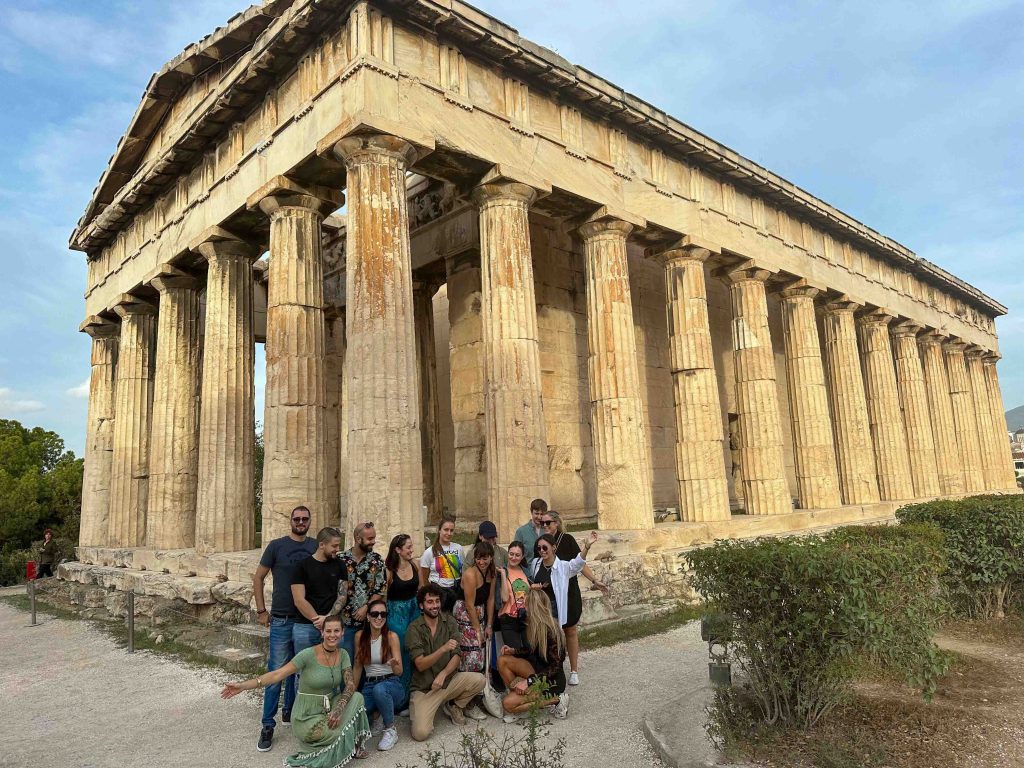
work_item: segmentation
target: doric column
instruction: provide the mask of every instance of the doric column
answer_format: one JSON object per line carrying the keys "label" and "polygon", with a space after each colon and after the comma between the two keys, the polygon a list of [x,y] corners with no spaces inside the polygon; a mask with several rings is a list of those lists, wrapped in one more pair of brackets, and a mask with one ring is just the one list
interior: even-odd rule
{"label": "doric column", "polygon": [[687,247],[666,251],[659,257],[664,266],[670,363],[673,385],[676,438],[675,453],[681,520],[693,522],[731,519],[724,455],[724,438],[721,406],[709,325],[704,264],[710,254],[705,248]]}
{"label": "doric column", "polygon": [[148,491],[148,473],[149,443],[153,394],[153,369],[157,327],[157,308],[126,294],[114,309],[121,319],[121,328],[115,389],[115,406],[108,534],[109,546],[138,547],[145,543]]}
{"label": "doric column", "polygon": [[417,367],[420,384],[420,406],[422,473],[424,481],[424,505],[427,511],[427,521],[432,524],[439,521],[444,505],[443,499],[437,370],[433,307],[433,298],[440,286],[436,281],[414,280],[413,285],[414,317],[417,354]]}
{"label": "doric column", "polygon": [[997,467],[1000,479],[1000,489],[1008,490],[1017,488],[1015,471],[1008,436],[1008,431],[1002,395],[996,365],[1001,356],[997,353],[989,352],[984,358],[984,371],[993,423],[995,427],[997,450]]}
{"label": "doric column", "polygon": [[940,495],[941,491],[936,460],[936,452],[923,370],[916,336],[923,328],[907,320],[892,327],[893,347],[897,383],[906,431],[909,463],[915,498],[926,498]]}
{"label": "doric column", "polygon": [[966,344],[959,341],[950,341],[943,345],[947,371],[954,426],[958,446],[966,493],[971,494],[979,493],[985,490],[981,450],[973,395],[964,355]]}
{"label": "doric column", "polygon": [[789,401],[794,441],[794,454],[799,499],[801,509],[831,508],[841,506],[841,500],[833,434],[814,302],[819,293],[818,289],[801,282],[781,290],[781,298]]}
{"label": "doric column", "polygon": [[383,542],[399,532],[411,535],[414,541],[423,541],[423,483],[409,228],[405,177],[415,148],[399,138],[383,135],[359,135],[340,140],[333,151],[344,159],[347,169],[348,205],[347,228],[347,356],[345,385],[348,405],[349,488],[349,506],[367,520],[374,520]]}
{"label": "doric column", "polygon": [[844,296],[828,303],[823,308],[823,322],[827,368],[827,378],[834,428],[840,486],[843,502],[848,505],[872,504],[880,500],[867,411],[866,398],[857,343],[854,313],[861,305]]}
{"label": "doric column", "polygon": [[151,285],[160,292],[152,425],[150,443],[148,505],[146,535],[146,546],[163,549],[189,548],[194,547],[198,466],[200,357],[199,340],[199,293],[196,279],[171,268],[151,280]]}
{"label": "doric column", "polygon": [[769,276],[768,271],[746,264],[726,272],[723,276],[729,284],[732,310],[732,334],[737,426],[738,455],[743,493],[747,514],[758,515],[782,514],[792,511],[792,501],[785,474],[783,439],[773,346],[769,330],[765,283]]}
{"label": "doric column", "polygon": [[965,359],[975,411],[982,465],[984,490],[988,491],[1001,489],[999,446],[995,442],[996,432],[991,410],[983,360],[984,350],[973,348],[965,353]]}
{"label": "doric column", "polygon": [[201,385],[199,460],[195,545],[200,554],[251,549],[255,544],[254,473],[255,430],[254,396],[253,261],[259,254],[258,248],[223,233],[209,237],[194,247],[207,261],[205,328]]}
{"label": "doric column", "polygon": [[347,513],[343,516],[341,510],[341,480],[343,408],[343,381],[345,350],[345,331],[344,308],[328,307],[325,312],[325,470],[324,517],[326,525],[340,526],[343,530],[348,529]]}
{"label": "doric column", "polygon": [[288,533],[291,509],[302,504],[311,510],[313,532],[328,523],[330,513],[338,508],[327,504],[325,335],[321,227],[323,217],[343,202],[342,194],[319,188],[302,187],[283,177],[277,177],[249,199],[250,208],[256,205],[270,218],[264,431],[264,456],[262,522],[262,544]]}
{"label": "doric column", "polygon": [[110,498],[115,400],[115,381],[120,329],[117,324],[95,317],[89,317],[80,328],[91,337],[91,363],[80,531],[79,546],[106,546],[109,540],[108,521]]}
{"label": "doric column", "polygon": [[550,498],[548,451],[542,401],[539,343],[533,268],[529,228],[529,208],[536,196],[535,189],[523,184],[497,181],[476,187],[473,197],[479,208],[482,292],[482,334],[483,338],[488,514],[496,524],[503,541],[511,537],[534,498]]}
{"label": "doric column", "polygon": [[603,218],[583,224],[580,229],[584,244],[589,353],[589,389],[592,406],[591,424],[597,482],[598,527],[602,529],[649,529],[654,524],[650,464],[640,389],[626,243],[632,224],[612,218]]}
{"label": "doric column", "polygon": [[946,496],[963,494],[966,488],[954,423],[949,384],[942,345],[945,338],[934,331],[927,331],[917,338],[921,354],[928,409],[934,439],[938,482],[941,494]]}
{"label": "doric column", "polygon": [[880,496],[882,500],[899,500],[914,498],[907,447],[906,433],[901,412],[888,325],[894,317],[881,311],[872,311],[858,317],[858,329],[872,441],[874,447]]}

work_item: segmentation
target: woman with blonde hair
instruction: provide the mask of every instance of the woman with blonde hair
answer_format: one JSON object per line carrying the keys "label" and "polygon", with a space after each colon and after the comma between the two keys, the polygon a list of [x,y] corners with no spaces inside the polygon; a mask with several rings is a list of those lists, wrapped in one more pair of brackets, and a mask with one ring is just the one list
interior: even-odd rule
{"label": "woman with blonde hair", "polygon": [[[509,691],[503,699],[504,722],[512,722],[534,706],[548,706],[552,715],[559,719],[565,718],[568,711],[568,697],[563,666],[566,655],[566,639],[562,629],[553,614],[550,600],[543,590],[530,590],[526,598],[527,608],[525,647],[518,650],[505,645],[498,659],[498,670]],[[541,677],[547,686],[546,693],[531,687]]]}

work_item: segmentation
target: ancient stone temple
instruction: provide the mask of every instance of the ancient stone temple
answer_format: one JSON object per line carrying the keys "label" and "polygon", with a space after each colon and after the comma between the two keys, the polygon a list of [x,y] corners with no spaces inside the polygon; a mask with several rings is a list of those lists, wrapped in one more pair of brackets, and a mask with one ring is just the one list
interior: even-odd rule
{"label": "ancient stone temple", "polygon": [[[64,577],[106,583],[116,565],[136,579],[182,575],[176,588],[197,604],[243,590],[260,543],[284,533],[293,506],[310,506],[316,527],[375,520],[382,543],[400,531],[420,537],[446,508],[466,526],[489,517],[507,540],[535,498],[606,531],[599,558],[613,580],[640,562],[647,574],[678,570],[672,551],[715,538],[791,531],[888,517],[905,500],[1015,488],[996,368],[999,353],[994,321],[1006,308],[968,284],[798,187],[459,0],[265,0],[182,52],[155,75],[70,241],[89,261],[82,330],[92,339],[92,371],[79,570],[66,566]],[[264,428],[263,519],[254,520],[254,422]],[[254,413],[254,344],[266,350],[265,410]]]}

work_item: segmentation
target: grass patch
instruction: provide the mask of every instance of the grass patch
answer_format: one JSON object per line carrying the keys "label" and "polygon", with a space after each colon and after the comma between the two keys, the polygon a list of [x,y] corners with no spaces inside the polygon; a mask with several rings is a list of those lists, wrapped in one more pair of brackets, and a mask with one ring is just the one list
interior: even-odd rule
{"label": "grass patch", "polygon": [[579,633],[581,648],[588,650],[616,645],[620,643],[633,641],[639,638],[666,632],[700,618],[703,610],[700,606],[681,605],[666,613],[648,618],[632,618],[586,629],[581,629]]}

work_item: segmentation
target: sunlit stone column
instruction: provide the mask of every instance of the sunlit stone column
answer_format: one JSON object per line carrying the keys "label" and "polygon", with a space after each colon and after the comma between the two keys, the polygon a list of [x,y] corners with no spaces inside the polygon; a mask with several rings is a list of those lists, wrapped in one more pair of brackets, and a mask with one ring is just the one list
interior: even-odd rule
{"label": "sunlit stone column", "polygon": [[781,291],[781,299],[789,400],[795,449],[794,454],[800,507],[804,509],[840,507],[841,501],[832,425],[830,416],[814,302],[819,293],[817,288],[798,283]]}
{"label": "sunlit stone column", "polygon": [[110,498],[115,399],[115,381],[120,329],[118,325],[95,316],[86,319],[80,329],[91,337],[91,363],[80,530],[79,546],[106,546],[109,540],[108,521]]}
{"label": "sunlit stone column", "polygon": [[989,352],[984,358],[984,371],[992,417],[996,432],[997,454],[1000,483],[999,487],[1004,490],[1017,489],[1016,476],[1008,436],[1008,431],[1002,395],[996,365],[1001,356],[997,353]]}
{"label": "sunlit stone column", "polygon": [[914,490],[911,478],[905,427],[899,401],[889,329],[892,316],[880,311],[873,311],[857,318],[867,403],[881,500],[897,500],[914,498]]}
{"label": "sunlit stone column", "polygon": [[943,345],[946,363],[955,432],[957,440],[966,493],[979,493],[985,490],[981,449],[973,394],[964,356],[965,343],[951,340]]}
{"label": "sunlit stone column", "polygon": [[324,518],[327,525],[340,526],[343,530],[349,528],[347,519],[340,512],[341,495],[340,473],[342,450],[341,443],[344,357],[345,353],[345,335],[344,308],[328,307],[325,312],[325,468]]}
{"label": "sunlit stone column", "polygon": [[359,135],[340,140],[333,149],[346,162],[348,198],[347,237],[347,338],[346,387],[348,408],[349,507],[377,525],[379,538],[386,541],[399,532],[410,534],[414,541],[423,541],[423,486],[415,332],[405,174],[415,153],[414,147],[397,137],[382,135]]}
{"label": "sunlit stone column", "polygon": [[109,546],[130,547],[142,546],[145,542],[148,493],[148,467],[153,390],[153,373],[157,326],[157,308],[128,295],[124,295],[114,310],[121,319],[121,328],[115,389],[115,407],[108,535]]}
{"label": "sunlit stone column", "polygon": [[675,452],[681,520],[693,522],[731,519],[724,456],[724,439],[721,407],[709,325],[704,264],[710,254],[705,248],[687,247],[667,251],[658,257],[664,264],[670,361],[673,384],[676,437]]}
{"label": "sunlit stone column", "polygon": [[433,307],[433,298],[440,285],[435,281],[413,280],[414,316],[417,352],[417,365],[420,384],[420,408],[422,467],[424,483],[424,505],[427,510],[428,520],[432,523],[439,521],[444,505],[442,482],[441,454],[436,352]]}
{"label": "sunlit stone column", "polygon": [[262,520],[263,545],[289,532],[291,509],[302,504],[310,509],[313,532],[326,524],[337,507],[327,503],[325,336],[321,223],[325,215],[343,203],[341,192],[300,186],[283,177],[276,177],[250,198],[249,207],[257,206],[270,218],[264,431],[264,458]]}
{"label": "sunlit stone column", "polygon": [[194,247],[208,262],[200,412],[198,490],[197,494],[195,548],[201,554],[246,550],[255,545],[254,472],[255,433],[253,296],[254,288],[253,260],[259,255],[259,249],[221,231],[206,236]]}
{"label": "sunlit stone column", "polygon": [[907,320],[892,327],[893,349],[895,359],[897,383],[906,431],[910,468],[915,498],[937,497],[941,492],[937,467],[935,446],[924,377],[916,335],[923,329],[918,325]]}
{"label": "sunlit stone column", "polygon": [[982,473],[985,490],[996,490],[1001,488],[999,447],[995,441],[996,433],[991,411],[986,379],[984,371],[983,350],[975,348],[965,353],[965,359],[975,410],[982,464]]}
{"label": "sunlit stone column", "polygon": [[502,541],[512,536],[533,498],[550,499],[548,451],[541,392],[541,377],[535,291],[529,228],[529,207],[537,195],[534,189],[524,184],[497,181],[476,187],[473,197],[479,208],[482,291],[482,327],[484,366],[488,515],[496,524]]}
{"label": "sunlit stone column", "polygon": [[955,495],[964,493],[966,488],[954,423],[949,384],[942,345],[945,338],[934,331],[926,331],[918,339],[922,362],[929,415],[934,439],[938,482],[941,495]]}
{"label": "sunlit stone column", "polygon": [[639,381],[626,242],[633,225],[611,217],[583,223],[580,229],[584,244],[589,353],[589,388],[592,405],[591,421],[597,483],[598,528],[603,529],[649,529],[654,525],[650,466]]}
{"label": "sunlit stone column", "polygon": [[865,391],[857,342],[854,313],[861,305],[844,296],[826,304],[823,308],[824,347],[827,364],[827,378],[834,428],[840,486],[843,502],[848,505],[872,504],[880,500],[868,416]]}
{"label": "sunlit stone column", "polygon": [[198,471],[200,355],[199,342],[199,287],[196,279],[170,268],[152,280],[150,284],[160,292],[152,425],[150,443],[148,503],[146,534],[146,546],[164,549],[190,548],[194,546]]}
{"label": "sunlit stone column", "polygon": [[773,347],[769,329],[765,285],[770,272],[751,266],[746,266],[727,272],[724,276],[730,287],[732,311],[732,333],[740,472],[747,515],[783,514],[792,511],[792,501],[785,474],[783,439]]}

